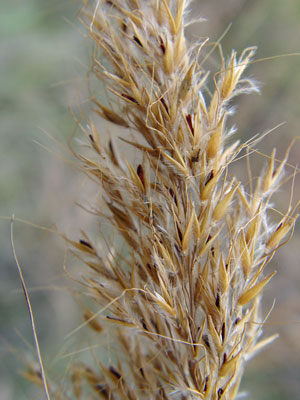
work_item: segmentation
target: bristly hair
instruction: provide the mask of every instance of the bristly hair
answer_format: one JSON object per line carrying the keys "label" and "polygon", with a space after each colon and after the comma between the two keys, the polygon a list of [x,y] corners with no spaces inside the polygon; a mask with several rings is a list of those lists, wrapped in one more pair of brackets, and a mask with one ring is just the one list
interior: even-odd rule
{"label": "bristly hair", "polygon": [[261,291],[276,272],[265,272],[265,268],[277,249],[292,233],[296,217],[290,209],[276,228],[269,224],[267,216],[271,196],[278,188],[286,160],[277,163],[273,152],[253,191],[229,173],[230,164],[247,145],[227,140],[232,130],[226,125],[232,99],[238,94],[257,90],[255,83],[243,75],[255,52],[255,48],[248,48],[239,56],[233,50],[227,63],[222,58],[219,72],[211,78],[212,94],[207,89],[209,74],[203,67],[206,39],[196,47],[187,43],[184,26],[188,23],[187,0],[99,0],[84,5],[81,14],[81,19],[95,45],[92,72],[105,86],[112,96],[105,106],[95,95],[93,99],[96,113],[106,120],[132,133],[123,137],[123,141],[134,149],[140,161],[136,164],[122,158],[114,140],[104,145],[95,123],[91,122],[85,132],[90,153],[78,151],[77,155],[81,168],[103,189],[106,212],[99,207],[96,218],[101,221],[104,213],[128,249],[120,251],[117,243],[109,242],[100,251],[97,238],[91,239],[85,236],[78,242],[70,242],[88,267],[84,272],[83,283],[97,305],[103,307],[102,323],[95,319],[100,313],[85,312],[84,319],[100,336],[105,328],[113,331],[115,352],[113,365],[103,365],[99,360],[99,371],[84,365],[74,366],[73,385],[75,399],[86,398],[83,381],[87,382],[95,398],[110,400],[155,400],[182,399],[233,400],[237,395],[246,360],[272,338],[258,342],[263,320],[260,314]]}

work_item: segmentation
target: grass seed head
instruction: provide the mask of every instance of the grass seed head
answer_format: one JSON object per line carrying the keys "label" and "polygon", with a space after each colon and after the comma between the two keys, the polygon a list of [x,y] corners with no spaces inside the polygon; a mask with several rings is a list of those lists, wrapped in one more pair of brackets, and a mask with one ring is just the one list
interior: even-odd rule
{"label": "grass seed head", "polygon": [[[245,362],[260,346],[256,343],[261,330],[259,309],[262,290],[276,272],[264,277],[264,270],[273,253],[292,230],[296,218],[288,214],[274,231],[270,228],[268,214],[271,195],[277,188],[287,158],[275,169],[275,150],[271,155],[267,167],[260,175],[253,193],[246,184],[231,176],[231,164],[244,146],[228,142],[232,131],[228,125],[229,104],[238,94],[258,91],[255,82],[243,76],[255,53],[255,48],[246,49],[239,57],[234,50],[227,63],[222,57],[219,71],[208,83],[209,73],[202,65],[206,58],[207,38],[197,48],[189,44],[185,34],[189,1],[179,0],[99,0],[86,3],[80,16],[95,46],[92,73],[106,87],[109,98],[105,105],[93,94],[94,112],[110,123],[123,129],[120,133],[122,140],[109,140],[107,147],[95,123],[91,122],[86,133],[89,140],[83,151],[78,150],[78,161],[81,167],[102,190],[104,203],[94,212],[101,226],[107,219],[114,231],[114,241],[104,234],[102,252],[85,237],[80,242],[68,241],[86,265],[83,282],[96,304],[101,307],[103,323],[97,322],[92,311],[85,312],[84,319],[101,336],[109,324],[114,336],[114,363],[110,366],[99,364],[100,374],[83,365],[73,373],[74,396],[79,399],[84,391],[81,380],[89,385],[95,398],[115,400],[182,399],[232,400],[237,396]],[[128,151],[124,157],[125,147],[136,151],[133,159]]]}

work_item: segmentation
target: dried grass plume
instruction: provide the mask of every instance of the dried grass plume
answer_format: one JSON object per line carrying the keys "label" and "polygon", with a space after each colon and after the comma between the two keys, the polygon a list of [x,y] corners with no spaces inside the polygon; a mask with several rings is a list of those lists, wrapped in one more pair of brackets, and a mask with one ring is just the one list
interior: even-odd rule
{"label": "dried grass plume", "polygon": [[[236,398],[246,361],[275,337],[259,340],[263,321],[260,311],[261,291],[275,274],[268,266],[273,254],[292,233],[297,215],[290,208],[277,226],[270,222],[268,212],[272,195],[279,187],[287,157],[281,162],[276,161],[275,150],[271,153],[266,166],[252,186],[240,181],[231,174],[231,164],[244,149],[249,150],[254,141],[242,144],[232,139],[233,130],[228,123],[233,98],[242,93],[257,91],[255,83],[243,75],[255,52],[255,48],[248,48],[239,55],[233,50],[227,61],[222,56],[219,72],[212,76],[203,67],[210,43],[205,37],[192,45],[187,42],[184,29],[189,22],[189,0],[100,0],[86,3],[81,12],[81,19],[95,45],[92,72],[104,85],[110,95],[105,104],[95,95],[92,100],[97,114],[128,132],[119,139],[104,141],[94,121],[82,130],[86,136],[85,149],[76,153],[80,166],[102,190],[105,206],[93,211],[100,223],[106,218],[114,229],[114,242],[107,234],[101,250],[98,238],[84,235],[79,242],[70,242],[86,265],[82,282],[100,312],[85,311],[84,320],[101,336],[106,329],[111,329],[115,351],[112,365],[104,365],[99,359],[97,370],[81,364],[73,368],[73,399],[97,398],[108,400],[151,400],[184,399],[231,400]],[[134,160],[126,159],[121,146],[135,150]]]}

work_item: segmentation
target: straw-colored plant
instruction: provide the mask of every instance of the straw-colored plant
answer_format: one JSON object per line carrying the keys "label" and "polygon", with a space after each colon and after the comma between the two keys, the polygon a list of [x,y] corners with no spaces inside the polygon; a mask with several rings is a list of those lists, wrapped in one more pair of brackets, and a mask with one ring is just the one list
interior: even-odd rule
{"label": "straw-colored plant", "polygon": [[[85,264],[82,282],[97,307],[97,311],[84,313],[86,322],[101,336],[106,328],[111,330],[114,351],[112,366],[98,361],[98,369],[82,365],[74,366],[73,379],[74,399],[96,398],[109,400],[176,399],[233,399],[237,397],[240,383],[246,361],[274,337],[258,341],[263,323],[260,308],[262,290],[276,272],[269,270],[268,264],[277,248],[292,235],[296,217],[290,209],[276,227],[269,220],[270,197],[278,189],[286,160],[277,163],[274,150],[254,185],[244,184],[232,175],[231,165],[243,149],[249,150],[255,140],[242,144],[232,139],[233,130],[228,125],[227,117],[231,112],[232,99],[239,94],[257,91],[255,83],[243,75],[255,52],[255,48],[248,48],[239,56],[233,50],[227,62],[222,57],[219,71],[211,77],[203,68],[209,42],[203,38],[192,47],[186,40],[185,27],[188,23],[188,0],[99,0],[94,4],[86,4],[80,15],[95,45],[92,72],[111,94],[105,105],[94,95],[95,112],[108,121],[125,129],[120,138],[105,141],[93,120],[83,131],[86,135],[85,148],[76,152],[80,166],[102,190],[103,195],[98,207],[93,210],[96,219],[102,224],[109,222],[114,229],[114,236],[110,231],[102,240],[102,249],[98,237],[90,238],[85,234],[79,242],[69,241]],[[124,155],[124,147],[135,151]]]}

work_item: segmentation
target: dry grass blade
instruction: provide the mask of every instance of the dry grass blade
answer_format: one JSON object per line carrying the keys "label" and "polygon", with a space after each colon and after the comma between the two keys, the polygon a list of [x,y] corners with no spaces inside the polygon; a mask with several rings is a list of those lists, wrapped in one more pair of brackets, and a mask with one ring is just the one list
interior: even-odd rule
{"label": "dry grass blade", "polygon": [[12,249],[14,257],[18,270],[21,281],[23,291],[27,306],[29,313],[35,345],[39,363],[41,376],[37,378],[39,384],[42,380],[46,400],[50,400],[50,396],[46,377],[45,373],[41,354],[38,340],[37,336],[35,323],[32,309],[30,300],[26,286],[21,267],[18,260],[16,252],[14,242],[13,225],[14,219],[14,215],[11,218],[11,241]]}

